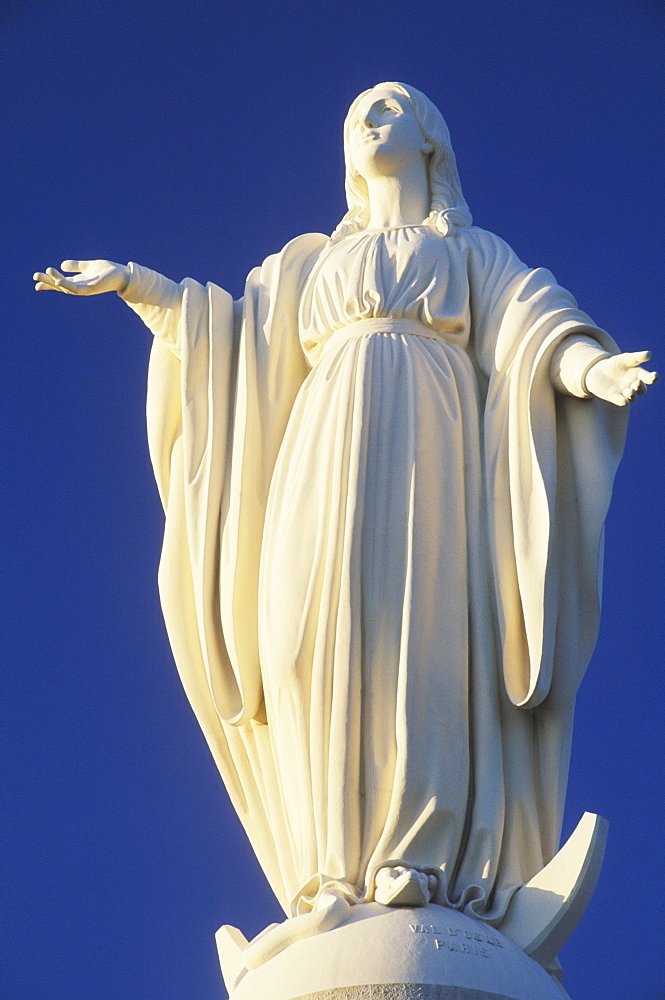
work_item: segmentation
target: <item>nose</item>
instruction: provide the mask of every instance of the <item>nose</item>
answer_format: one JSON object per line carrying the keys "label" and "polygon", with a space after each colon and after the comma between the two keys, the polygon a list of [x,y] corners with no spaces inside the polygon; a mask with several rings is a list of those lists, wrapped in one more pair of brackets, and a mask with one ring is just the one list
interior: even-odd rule
{"label": "nose", "polygon": [[370,111],[362,120],[361,122],[363,129],[370,129],[375,127],[375,123],[372,116]]}

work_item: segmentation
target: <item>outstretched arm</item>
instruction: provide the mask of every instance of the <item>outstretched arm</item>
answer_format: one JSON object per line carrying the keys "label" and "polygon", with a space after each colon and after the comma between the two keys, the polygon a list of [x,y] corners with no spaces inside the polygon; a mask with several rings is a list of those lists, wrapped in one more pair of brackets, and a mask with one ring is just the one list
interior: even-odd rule
{"label": "outstretched arm", "polygon": [[64,271],[79,272],[67,278],[55,268],[47,268],[45,272],[38,272],[34,276],[36,290],[54,290],[76,295],[94,295],[115,290],[139,316],[155,336],[164,341],[179,356],[179,324],[183,291],[183,287],[158,273],[134,263],[124,265],[105,260],[80,261],[66,260],[61,266]]}
{"label": "outstretched arm", "polygon": [[646,392],[646,386],[656,381],[658,374],[641,367],[651,356],[648,351],[611,355],[604,351],[593,337],[580,334],[573,334],[563,340],[553,354],[550,367],[550,377],[557,391],[580,397],[594,396],[622,407]]}
{"label": "outstretched arm", "polygon": [[129,266],[99,259],[86,261],[66,260],[60,265],[63,271],[79,272],[67,278],[59,271],[53,267],[47,268],[45,272],[38,272],[33,275],[36,290],[56,290],[67,294],[82,295],[94,295],[112,291],[122,293],[127,287],[130,277]]}

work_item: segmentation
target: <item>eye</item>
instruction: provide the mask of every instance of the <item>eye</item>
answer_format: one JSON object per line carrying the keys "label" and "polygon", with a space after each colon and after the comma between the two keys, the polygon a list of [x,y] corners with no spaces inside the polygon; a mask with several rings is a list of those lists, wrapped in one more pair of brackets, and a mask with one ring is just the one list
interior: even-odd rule
{"label": "eye", "polygon": [[384,110],[392,112],[397,113],[401,112],[401,107],[395,102],[386,101],[384,104]]}

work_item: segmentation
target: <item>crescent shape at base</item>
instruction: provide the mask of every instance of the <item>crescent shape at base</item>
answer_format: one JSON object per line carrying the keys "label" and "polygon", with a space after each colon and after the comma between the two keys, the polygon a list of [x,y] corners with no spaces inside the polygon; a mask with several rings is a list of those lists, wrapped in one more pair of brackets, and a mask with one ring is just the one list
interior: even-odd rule
{"label": "crescent shape at base", "polygon": [[553,963],[559,951],[571,935],[589,903],[597,882],[604,856],[608,827],[608,821],[596,814],[585,812],[573,833],[549,864],[515,893],[505,918],[499,926],[502,933],[519,945],[525,953],[546,968]]}

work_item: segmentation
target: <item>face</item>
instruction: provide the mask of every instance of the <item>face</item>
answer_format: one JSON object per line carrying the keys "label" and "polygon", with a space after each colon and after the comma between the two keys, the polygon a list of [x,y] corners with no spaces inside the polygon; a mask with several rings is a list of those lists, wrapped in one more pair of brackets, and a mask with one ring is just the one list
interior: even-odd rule
{"label": "face", "polygon": [[365,95],[358,104],[349,128],[350,153],[354,167],[366,179],[378,175],[387,175],[400,173],[407,167],[418,161],[422,162],[433,149],[425,137],[408,99],[403,95],[391,90],[377,88]]}

